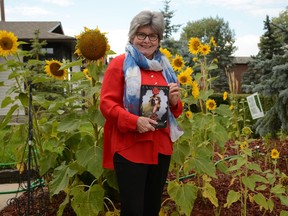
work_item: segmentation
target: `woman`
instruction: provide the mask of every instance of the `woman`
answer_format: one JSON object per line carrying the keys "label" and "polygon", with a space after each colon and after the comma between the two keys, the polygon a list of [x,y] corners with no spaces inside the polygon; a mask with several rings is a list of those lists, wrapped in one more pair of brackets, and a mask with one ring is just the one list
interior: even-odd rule
{"label": "woman", "polygon": [[[115,57],[109,64],[104,76],[100,99],[100,109],[106,119],[104,130],[104,147],[103,164],[104,168],[115,169],[117,179],[120,192],[121,206],[121,216],[158,216],[161,205],[161,199],[164,186],[166,181],[172,150],[172,144],[184,133],[179,128],[175,119],[182,113],[182,103],[180,100],[180,91],[175,74],[166,57],[160,53],[159,49],[164,30],[164,18],[160,12],[142,11],[131,20],[129,34],[129,41],[126,47],[126,53]],[[140,116],[140,93],[141,85],[169,86],[169,96],[168,125],[167,127],[156,130],[154,126],[158,122],[148,117]]]}

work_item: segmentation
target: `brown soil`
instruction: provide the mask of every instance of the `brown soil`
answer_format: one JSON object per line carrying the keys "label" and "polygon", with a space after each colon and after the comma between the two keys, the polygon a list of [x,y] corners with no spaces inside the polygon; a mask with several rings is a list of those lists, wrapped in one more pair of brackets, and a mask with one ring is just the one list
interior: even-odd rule
{"label": "brown soil", "polygon": [[[239,188],[236,180],[231,186],[231,177],[219,171],[217,171],[218,178],[212,180],[211,184],[215,187],[220,208],[216,209],[209,200],[199,197],[196,199],[191,216],[212,216],[216,215],[225,216],[241,216],[241,206],[240,202],[232,204],[230,208],[225,208],[223,207],[226,202],[226,198],[229,190],[233,189],[238,192]],[[49,194],[46,188],[40,188],[34,191],[33,197],[36,197],[34,207],[30,212],[29,216],[44,216],[56,216],[59,205],[66,196],[63,192],[49,200]],[[280,215],[280,211],[284,210],[288,211],[288,207],[281,205],[280,200],[276,198],[273,200],[275,205],[273,212],[267,212],[264,214],[263,208],[262,211],[257,204],[248,201],[247,208],[247,216],[261,216],[259,215],[273,216]],[[17,206],[15,203],[8,206],[0,212],[0,216],[11,216],[24,215],[27,208],[27,193],[25,193],[18,198],[20,206],[17,211]],[[270,143],[280,152],[280,157],[278,160],[277,167],[283,172],[287,174],[288,170],[287,162],[288,152],[287,146],[288,140],[282,141],[281,143],[279,140]],[[264,163],[264,155],[269,154],[265,148],[265,146],[262,141],[256,141],[249,145],[255,149],[256,154],[255,159],[261,167],[263,171],[273,167],[267,167],[269,163]],[[225,155],[228,157],[236,154],[235,149],[231,148],[230,149],[231,143],[227,143],[226,146]],[[71,207],[65,209],[63,216],[74,216],[76,215]],[[175,203],[167,201],[165,205],[168,205],[172,212],[175,208]],[[192,181],[196,180],[192,177],[190,178],[186,178],[182,181]],[[168,197],[166,189],[163,195],[163,200]],[[42,204],[36,200],[44,197]],[[22,211],[19,215],[19,210],[22,206]],[[168,177],[173,179],[173,174]],[[269,192],[267,189],[267,195]],[[170,216],[170,213],[166,214]],[[288,181],[286,183],[288,186]],[[40,213],[45,212],[47,213]]]}

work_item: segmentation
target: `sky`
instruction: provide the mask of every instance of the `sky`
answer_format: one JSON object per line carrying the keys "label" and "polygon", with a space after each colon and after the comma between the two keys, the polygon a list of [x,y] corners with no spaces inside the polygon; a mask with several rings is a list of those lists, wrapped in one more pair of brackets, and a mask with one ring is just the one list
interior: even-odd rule
{"label": "sky", "polygon": [[[163,11],[164,7],[163,0],[64,0],[4,0],[5,16],[5,21],[60,21],[65,35],[72,36],[78,35],[84,31],[84,27],[91,29],[99,28],[100,32],[105,32],[112,50],[119,54],[123,53],[128,40],[128,33],[130,22],[134,16],[143,10]],[[173,38],[178,40],[183,28],[188,22],[192,22],[206,18],[221,18],[229,24],[229,28],[234,31],[236,41],[234,45],[239,49],[234,53],[234,56],[247,56],[256,55],[258,52],[259,37],[264,34],[264,21],[267,15],[271,18],[278,17],[280,12],[285,10],[288,5],[287,0],[170,0],[170,11],[174,11],[174,15],[171,21],[173,25],[182,25],[178,33],[173,34]]]}

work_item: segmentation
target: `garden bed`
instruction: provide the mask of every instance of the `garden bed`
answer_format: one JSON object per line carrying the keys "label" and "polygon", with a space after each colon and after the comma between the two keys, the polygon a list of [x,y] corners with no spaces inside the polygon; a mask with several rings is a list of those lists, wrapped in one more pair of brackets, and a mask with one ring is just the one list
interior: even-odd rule
{"label": "garden bed", "polygon": [[[240,216],[241,214],[242,207],[240,202],[235,202],[228,208],[223,207],[226,202],[228,191],[234,189],[232,190],[239,191],[239,182],[236,181],[232,182],[232,177],[217,170],[217,178],[212,178],[211,184],[216,189],[219,206],[217,210],[208,199],[199,196],[196,200],[194,204],[193,210],[191,215],[196,216],[212,216],[216,215],[225,216]],[[273,197],[274,207],[272,212],[267,211],[263,214],[265,210],[259,208],[259,206],[254,202],[247,201],[247,215],[252,216],[264,215],[268,216],[273,216],[280,215],[280,211],[284,210],[288,211],[288,207],[282,205],[279,199]],[[249,148],[255,149],[255,157],[252,158],[256,163],[260,165],[263,170],[275,168],[271,164],[264,160],[265,155],[269,154],[262,140],[251,142]],[[277,168],[284,173],[288,173],[287,161],[288,149],[287,147],[288,143],[287,139],[281,142],[279,140],[271,142],[272,148],[276,148],[280,152],[280,156],[277,161]],[[61,202],[62,203],[65,197],[65,193],[61,193],[58,195],[53,197],[50,201],[48,207],[45,211],[47,211],[45,215],[50,216],[55,216]],[[0,212],[0,216],[6,216],[17,215],[17,211],[15,206],[11,205],[8,206]],[[225,147],[225,156],[229,157],[230,156],[236,155],[236,150],[231,147],[231,143],[227,143]],[[167,201],[165,204],[165,209],[170,209],[167,215],[168,215],[175,210],[175,203],[171,201]],[[76,215],[71,207],[67,207],[64,212],[63,216],[71,216]],[[48,196],[48,191],[46,187],[42,192],[35,193],[35,196],[43,196],[43,193]],[[194,176],[183,179],[183,181],[195,181]],[[27,200],[27,193],[25,193],[18,199]],[[166,189],[163,195],[163,200],[168,197]],[[262,192],[264,194],[268,196],[270,192],[268,188],[267,190]],[[282,181],[282,185],[287,186],[288,184],[288,178],[287,181]],[[36,207],[35,212],[41,211]],[[172,173],[168,178],[173,178]],[[30,215],[40,215],[35,213]],[[250,195],[254,192],[249,191]],[[26,205],[24,201],[22,205]]]}

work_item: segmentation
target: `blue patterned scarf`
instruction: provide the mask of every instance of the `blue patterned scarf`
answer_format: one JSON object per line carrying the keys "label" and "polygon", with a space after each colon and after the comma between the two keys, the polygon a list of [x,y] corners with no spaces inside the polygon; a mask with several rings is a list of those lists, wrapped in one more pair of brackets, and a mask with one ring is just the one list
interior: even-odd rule
{"label": "blue patterned scarf", "polygon": [[[140,68],[147,70],[157,71],[161,71],[167,83],[178,83],[175,73],[170,64],[167,58],[158,50],[155,54],[152,60],[147,59],[143,54],[130,44],[128,43],[126,47],[126,56],[124,62],[123,68],[125,80],[124,97],[124,103],[125,109],[134,114],[139,116],[140,95],[141,79],[141,75]],[[173,143],[185,132],[181,129],[178,125],[176,120],[168,107],[168,117],[170,128],[170,137]]]}

